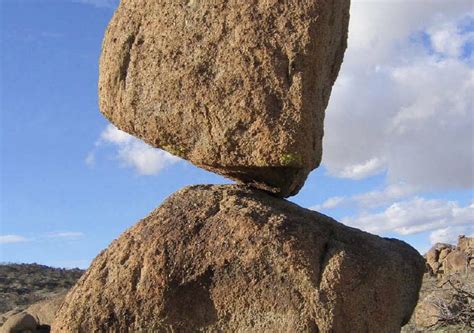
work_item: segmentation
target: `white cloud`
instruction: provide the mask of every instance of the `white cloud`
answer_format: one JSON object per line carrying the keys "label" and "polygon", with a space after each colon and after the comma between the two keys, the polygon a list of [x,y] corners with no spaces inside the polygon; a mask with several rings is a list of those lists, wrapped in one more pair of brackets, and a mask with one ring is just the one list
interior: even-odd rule
{"label": "white cloud", "polygon": [[48,238],[63,238],[74,239],[79,238],[84,236],[84,233],[80,232],[77,232],[68,231],[64,232],[55,232],[47,233],[46,236]]}
{"label": "white cloud", "polygon": [[335,208],[339,206],[347,200],[347,198],[345,197],[338,196],[334,197],[329,198],[321,204],[316,205],[309,208],[309,209],[313,210],[318,211],[326,209],[331,209]]}
{"label": "white cloud", "polygon": [[375,157],[368,160],[362,163],[353,165],[349,165],[344,168],[340,173],[340,177],[358,180],[358,179],[362,179],[372,175],[374,175],[382,171],[384,166],[384,162],[379,158]]}
{"label": "white cloud", "polygon": [[403,199],[418,192],[418,188],[402,183],[395,184],[390,184],[382,189],[376,189],[368,192],[352,195],[354,196],[339,196],[331,197],[322,203],[309,208],[317,211],[332,209],[342,206],[347,206],[352,205],[357,207],[358,209],[367,210],[391,204],[397,200]]}
{"label": "white cloud", "polygon": [[464,235],[468,237],[474,237],[474,225],[460,227],[452,226],[436,230],[431,233],[429,237],[431,244],[442,243],[457,244],[457,240],[459,235]]}
{"label": "white cloud", "polygon": [[471,227],[474,220],[474,203],[464,207],[460,207],[456,202],[440,200],[431,200],[419,197],[415,197],[410,200],[395,203],[391,205],[383,211],[378,213],[363,213],[356,217],[347,217],[341,220],[344,223],[365,230],[369,232],[378,234],[386,232],[394,232],[400,235],[408,235],[428,231],[432,231],[450,227],[457,227],[456,232],[461,232]]}
{"label": "white cloud", "polygon": [[116,144],[127,144],[133,141],[134,141],[134,137],[125,132],[118,129],[114,126],[110,124],[109,124],[101,134],[100,139],[106,142],[108,142]]}
{"label": "white cloud", "polygon": [[389,185],[403,183],[421,190],[471,188],[474,184],[474,160],[473,156],[474,126],[473,108],[474,72],[470,59],[461,57],[466,45],[473,40],[473,33],[460,28],[465,22],[474,20],[471,1],[433,1],[428,4],[421,1],[356,1],[352,3],[349,33],[349,45],[340,75],[336,83],[326,115],[323,163],[330,174],[343,178],[362,179],[386,171]]}
{"label": "white cloud", "polygon": [[364,209],[375,208],[393,203],[394,201],[402,199],[407,197],[417,192],[417,188],[406,184],[398,183],[396,184],[391,184],[387,186],[381,190],[375,190],[360,194],[355,195],[350,199],[356,203],[359,207]]}
{"label": "white cloud", "polygon": [[9,244],[16,243],[44,241],[48,239],[77,239],[83,237],[84,233],[80,232],[70,231],[63,231],[61,232],[52,232],[40,234],[38,237],[31,238],[27,238],[23,236],[19,235],[12,234],[6,235],[0,235],[0,244]]}
{"label": "white cloud", "polygon": [[27,238],[19,235],[13,235],[9,234],[11,235],[0,235],[0,244],[5,244],[18,243],[31,241]]}
{"label": "white cloud", "polygon": [[435,52],[448,57],[458,57],[462,56],[463,50],[463,46],[473,40],[473,32],[462,33],[459,28],[452,22],[447,22],[447,23],[433,27],[429,30],[429,34],[431,37],[431,44]]}
{"label": "white cloud", "polygon": [[85,159],[85,162],[87,166],[92,167],[95,165],[95,153],[93,152],[89,152]]}
{"label": "white cloud", "polygon": [[[139,175],[154,175],[158,173],[163,169],[180,161],[180,158],[174,156],[163,150],[153,148],[139,140],[109,124],[101,134],[96,146],[99,146],[105,143],[113,145],[116,149],[116,157],[123,165],[134,168]],[[86,165],[92,165],[95,161],[95,151],[89,153],[86,159]]]}
{"label": "white cloud", "polygon": [[72,0],[75,2],[84,3],[82,4],[92,5],[99,8],[114,8],[119,4],[120,0]]}

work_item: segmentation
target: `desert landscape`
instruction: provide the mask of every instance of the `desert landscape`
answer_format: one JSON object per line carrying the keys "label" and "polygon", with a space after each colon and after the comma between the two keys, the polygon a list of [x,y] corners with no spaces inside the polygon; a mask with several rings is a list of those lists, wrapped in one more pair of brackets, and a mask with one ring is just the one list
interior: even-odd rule
{"label": "desert landscape", "polygon": [[370,2],[343,0],[213,0],[65,0],[56,4],[7,0],[2,3],[2,44],[2,95],[1,204],[0,333],[175,332],[314,332],[474,332],[474,161],[472,157],[474,66],[474,12],[468,2]]}
{"label": "desert landscape", "polygon": [[[424,255],[426,262],[426,269],[419,295],[418,303],[410,321],[400,330],[405,333],[426,332],[472,332],[474,328],[474,238],[460,236],[457,244],[437,244]],[[0,322],[2,332],[22,332],[21,327],[15,331],[15,325],[19,325],[26,316],[31,315],[34,319],[29,326],[23,327],[24,331],[43,333],[49,332],[55,314],[69,289],[74,285],[85,271],[79,270],[71,270],[57,269],[34,264],[1,264],[0,268],[1,276],[7,277],[0,281],[0,305],[1,309]]]}

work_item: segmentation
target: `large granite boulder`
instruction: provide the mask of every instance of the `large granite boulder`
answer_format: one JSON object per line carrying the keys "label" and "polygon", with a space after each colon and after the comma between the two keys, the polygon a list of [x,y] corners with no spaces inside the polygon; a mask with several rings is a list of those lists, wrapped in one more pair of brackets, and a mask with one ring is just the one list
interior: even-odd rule
{"label": "large granite boulder", "polygon": [[99,95],[101,112],[117,127],[155,146],[186,159],[203,168],[284,196],[296,194],[302,186],[309,172],[321,163],[324,112],[345,51],[349,16],[349,0],[304,0],[298,1],[278,0],[161,0],[122,0],[106,31],[100,65]]}
{"label": "large granite boulder", "polygon": [[96,258],[89,269],[67,296],[53,324],[53,332],[316,332],[397,332],[409,319],[416,304],[424,268],[424,260],[412,247],[398,240],[381,238],[343,225],[324,215],[300,207],[285,200],[276,198],[264,192],[234,185],[194,186],[178,191],[147,217],[127,231]]}

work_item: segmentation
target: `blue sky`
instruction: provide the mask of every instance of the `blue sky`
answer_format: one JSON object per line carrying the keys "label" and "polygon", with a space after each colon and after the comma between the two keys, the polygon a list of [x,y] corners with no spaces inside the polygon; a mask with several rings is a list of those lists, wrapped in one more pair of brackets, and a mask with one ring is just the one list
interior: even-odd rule
{"label": "blue sky", "polygon": [[[473,107],[474,75],[474,11],[470,1],[433,1],[429,3],[421,1],[352,1],[349,47],[327,111],[323,165],[311,174],[301,192],[290,200],[306,207],[318,210],[352,226],[382,235],[404,239],[423,253],[436,241],[453,242],[458,234],[474,235]],[[145,216],[173,192],[190,184],[229,183],[224,178],[201,170],[186,162],[149,147],[112,127],[98,111],[97,100],[98,61],[103,33],[118,2],[111,0],[0,0],[1,11],[1,104],[0,261],[33,262],[62,267],[86,267],[95,256],[126,229]]]}

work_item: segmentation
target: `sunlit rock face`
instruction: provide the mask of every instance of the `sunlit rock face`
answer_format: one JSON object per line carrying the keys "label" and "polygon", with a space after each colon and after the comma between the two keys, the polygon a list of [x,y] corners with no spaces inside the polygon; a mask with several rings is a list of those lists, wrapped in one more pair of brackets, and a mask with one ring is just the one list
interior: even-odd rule
{"label": "sunlit rock face", "polygon": [[257,190],[235,185],[189,187],[175,193],[147,217],[127,231],[96,258],[87,272],[65,299],[53,325],[54,332],[245,332],[399,332],[401,326],[409,320],[417,299],[425,264],[418,252],[403,242],[379,237],[343,225],[328,217]]}
{"label": "sunlit rock face", "polygon": [[313,0],[291,1],[261,0],[255,1],[225,0],[206,1],[202,0],[178,1],[122,0],[106,32],[100,64],[99,94],[101,112],[116,126],[154,146],[186,159],[198,166],[236,180],[256,186],[284,197],[296,194],[303,185],[308,173],[319,165],[321,160],[324,113],[346,49],[349,8],[349,0]]}

